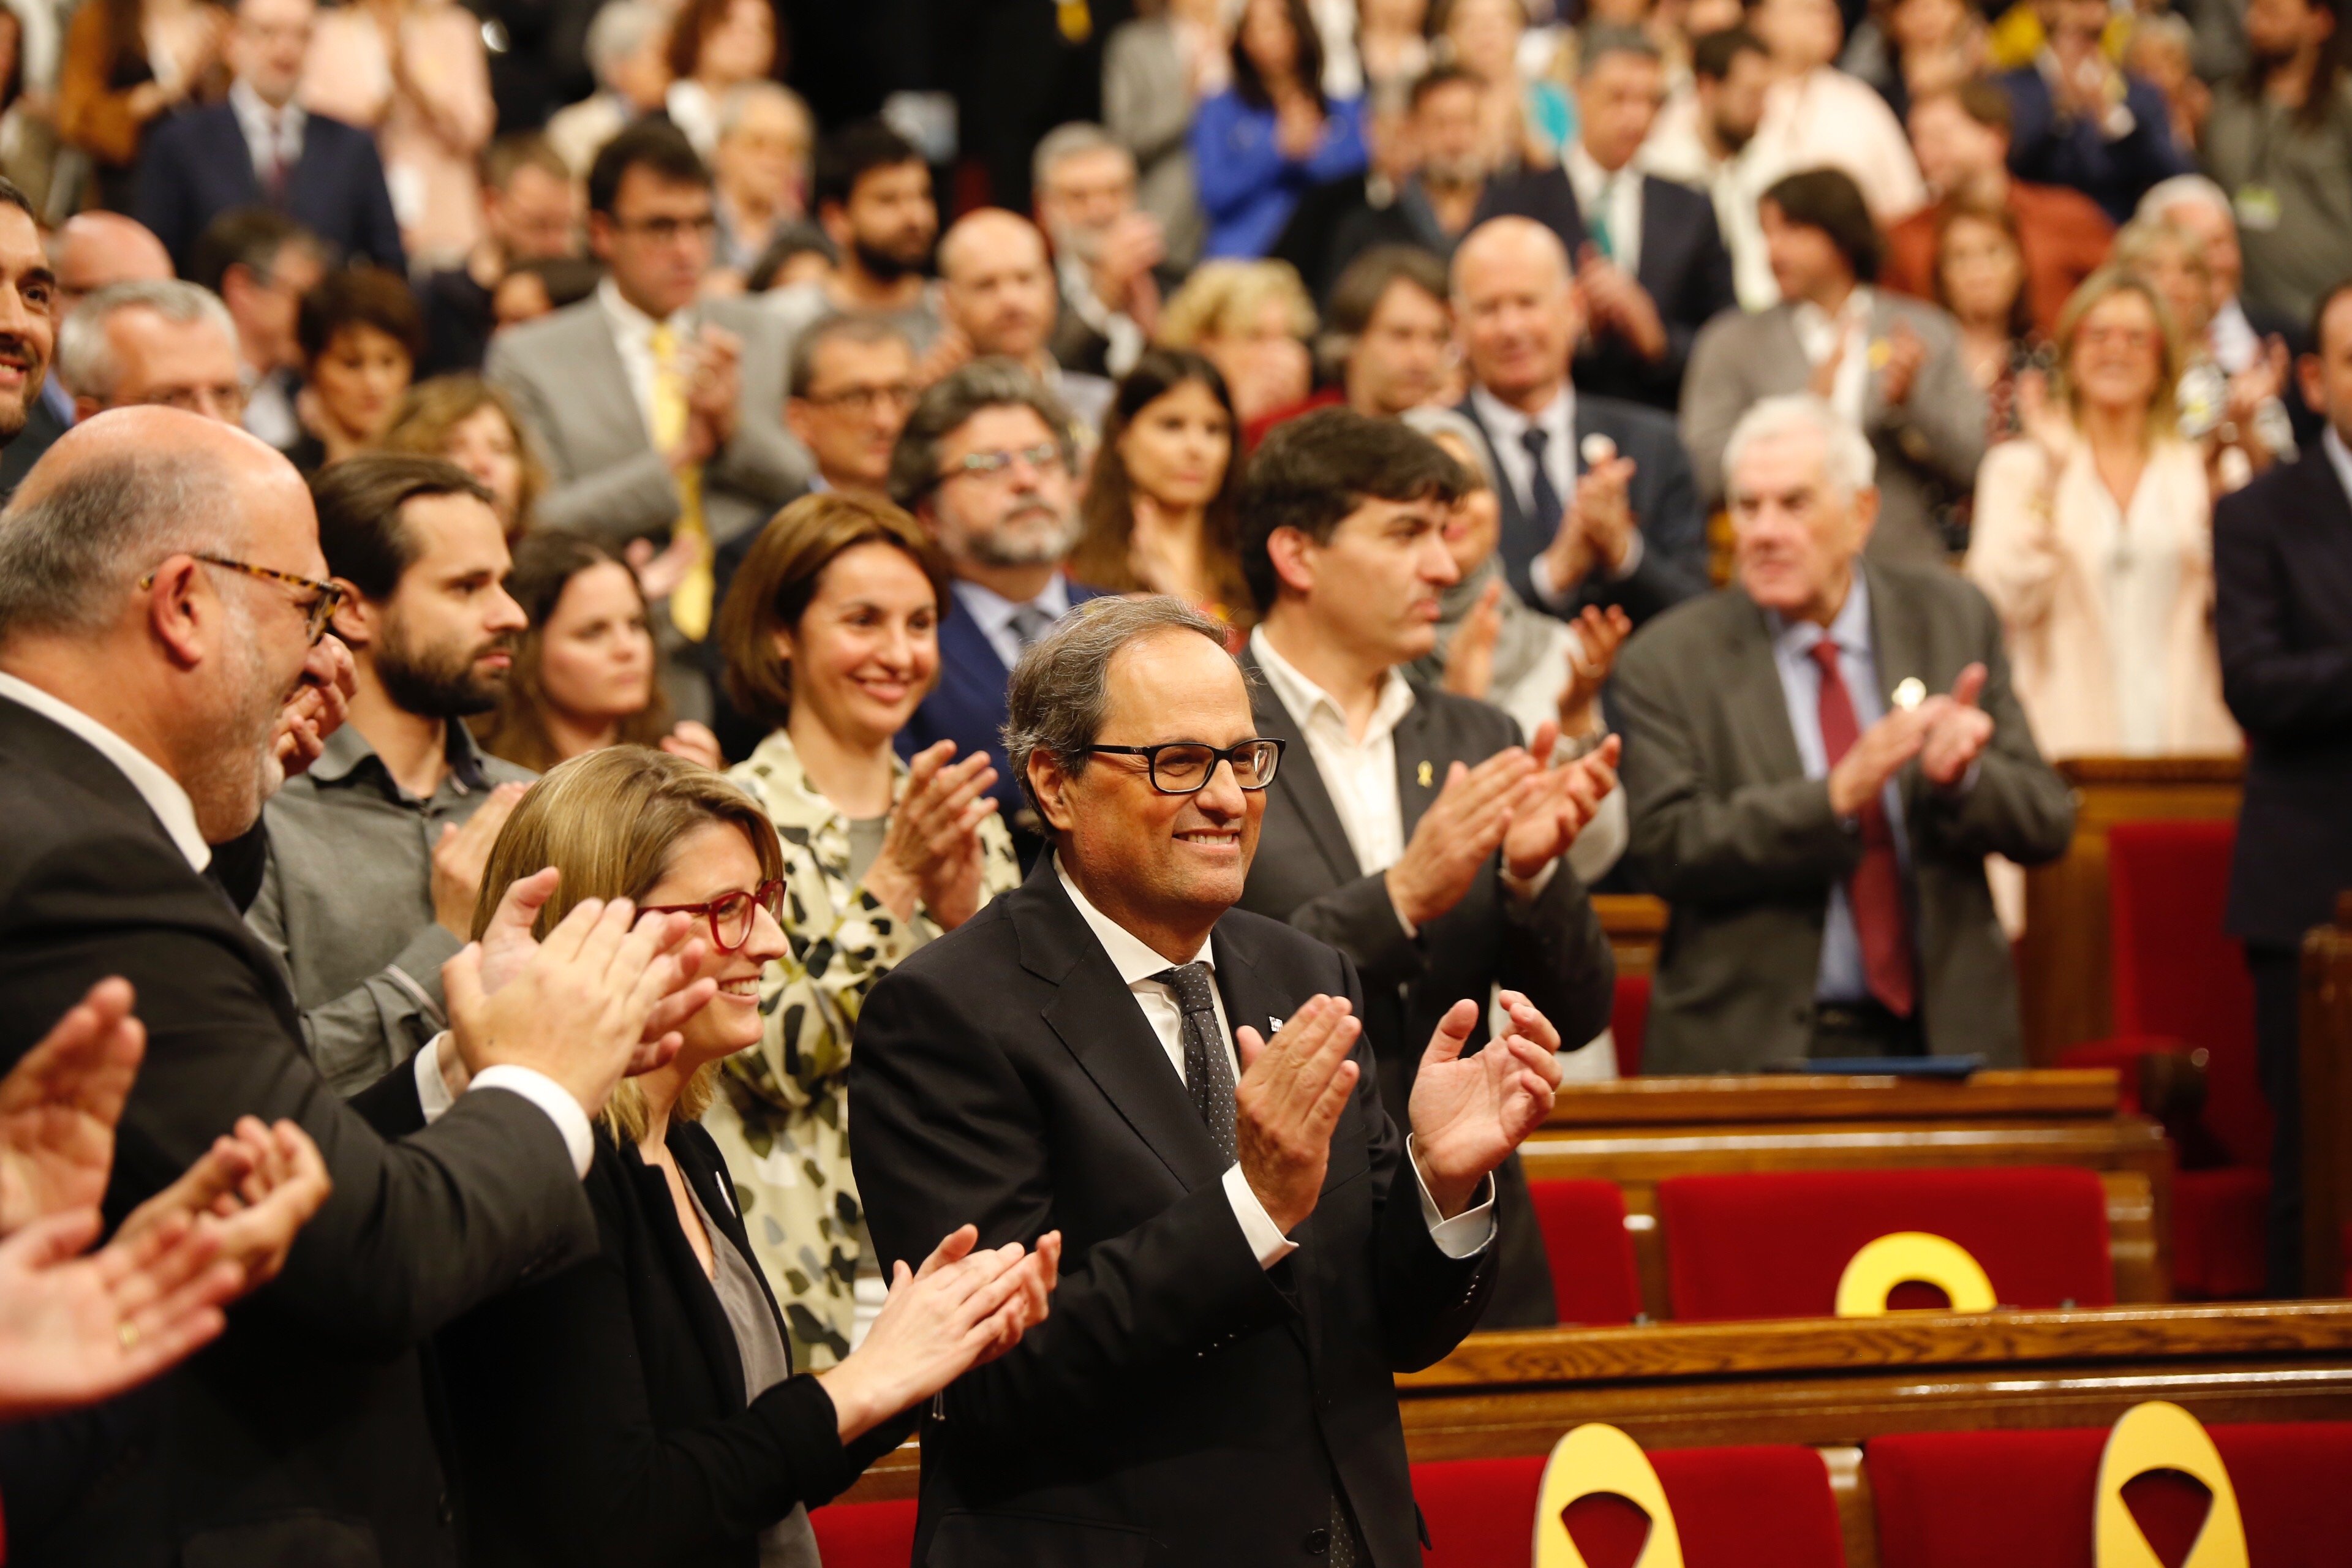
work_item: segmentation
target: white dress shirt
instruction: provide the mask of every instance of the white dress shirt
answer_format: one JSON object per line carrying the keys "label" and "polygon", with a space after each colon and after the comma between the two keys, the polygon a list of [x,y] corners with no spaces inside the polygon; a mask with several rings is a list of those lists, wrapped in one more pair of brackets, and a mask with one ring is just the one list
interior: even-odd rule
{"label": "white dress shirt", "polygon": [[1871,370],[1870,324],[1874,303],[1871,289],[1857,285],[1834,317],[1810,301],[1800,301],[1793,307],[1792,324],[1809,363],[1817,367],[1844,344],[1829,399],[1834,408],[1858,427],[1862,427]]}
{"label": "white dress shirt", "polygon": [[1633,163],[1615,172],[1605,170],[1594,160],[1580,139],[1570,144],[1562,162],[1582,213],[1601,216],[1610,238],[1610,259],[1629,277],[1637,274],[1641,253],[1643,197],[1643,175]]}
{"label": "white dress shirt", "polygon": [[1686,86],[1667,100],[1636,161],[1645,173],[1706,191],[1715,208],[1718,229],[1732,259],[1736,294],[1742,308],[1757,312],[1780,301],[1780,290],[1770,267],[1758,212],[1759,195],[1786,170],[1769,160],[1772,153],[1753,141],[1731,158],[1717,159],[1702,139],[1696,97]]}
{"label": "white dress shirt", "polygon": [[654,333],[666,325],[671,330],[674,342],[681,346],[692,330],[690,308],[673,314],[667,321],[659,321],[627,300],[609,277],[599,284],[596,297],[609,321],[629,385],[650,437],[653,427],[654,387],[659,366],[653,344]]}
{"label": "white dress shirt", "polygon": [[[1387,672],[1375,707],[1360,736],[1351,732],[1343,706],[1276,650],[1261,627],[1252,632],[1249,645],[1276,696],[1298,727],[1363,875],[1381,875],[1403,857],[1405,842],[1396,774],[1393,731],[1415,702],[1411,687],[1393,668]],[[1397,917],[1410,936],[1415,929],[1400,910]]]}
{"label": "white dress shirt", "polygon": [[[1096,909],[1057,861],[1056,868],[1062,886],[1126,984],[1181,1082],[1185,1082],[1181,1010],[1171,986],[1151,977],[1172,967],[1170,961]],[[1408,1164],[1412,1165],[1424,1218],[1435,1245],[1449,1258],[1465,1258],[1482,1251],[1494,1237],[1491,1183],[1482,1184],[1481,1200],[1451,1220],[1443,1218],[1427,1191],[1408,1147]],[[1222,1183],[1244,1237],[1262,1267],[1270,1268],[1298,1247],[1281,1233],[1250,1186],[1238,1162],[1225,1171]],[[1220,987],[1212,991],[1217,1027],[1238,1083],[1241,1068]],[[1213,942],[1206,940],[1192,960],[1214,968]]]}
{"label": "white dress shirt", "polygon": [[970,614],[1008,672],[1016,665],[1024,650],[1012,620],[1019,611],[1033,606],[1045,611],[1057,622],[1071,608],[1067,578],[1057,571],[1035,599],[1023,603],[1014,602],[977,583],[958,577],[950,585],[960,606]]}
{"label": "white dress shirt", "polygon": [[[1538,426],[1546,432],[1543,468],[1564,509],[1573,505],[1574,485],[1580,469],[1575,434],[1575,390],[1565,379],[1554,398],[1533,416],[1523,414],[1481,386],[1474,386],[1470,395],[1478,420],[1491,436],[1503,480],[1509,486],[1524,515],[1534,517],[1533,486],[1536,464],[1524,444],[1526,431]],[[1531,584],[1544,606],[1559,613],[1572,603],[1575,585],[1554,584],[1548,557],[1539,553],[1528,567]],[[1624,560],[1614,568],[1601,567],[1609,581],[1624,581],[1639,568],[1645,549],[1638,525],[1632,533]]]}
{"label": "white dress shirt", "polygon": [[283,175],[289,178],[302,153],[307,111],[292,100],[279,110],[271,110],[242,78],[232,84],[226,97],[247,145],[257,177],[266,179],[274,163]]}

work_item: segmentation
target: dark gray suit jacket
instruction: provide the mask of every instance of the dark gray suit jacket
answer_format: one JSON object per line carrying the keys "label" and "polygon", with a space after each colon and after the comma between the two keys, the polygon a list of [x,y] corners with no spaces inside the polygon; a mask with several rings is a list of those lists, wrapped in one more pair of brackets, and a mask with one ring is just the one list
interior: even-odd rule
{"label": "dark gray suit jacket", "polygon": [[[320,1146],[334,1192],[298,1238],[280,1279],[231,1311],[226,1333],[167,1379],[119,1449],[44,1498],[28,1497],[7,1477],[12,1561],[127,1568],[205,1563],[449,1564],[457,1561],[452,1502],[438,1463],[415,1345],[482,1299],[594,1254],[597,1230],[562,1138],[542,1111],[511,1092],[475,1092],[425,1130],[407,1068],[347,1105],[311,1065],[281,970],[216,885],[192,870],[125,775],[81,740],[25,707],[0,700],[0,1068],[16,1062],[98,978],[119,973],[133,983],[148,1049],[121,1125],[105,1209],[110,1224],[171,1183],[242,1114],[298,1121]],[[39,1540],[24,1528],[37,1511],[49,1526]]]}
{"label": "dark gray suit jacket", "polygon": [[[1637,879],[1673,906],[1655,976],[1644,1051],[1645,1069],[1662,1073],[1738,1072],[1807,1056],[1829,891],[1860,863],[1860,836],[1832,812],[1825,782],[1805,778],[1762,611],[1736,585],[1684,606],[1632,639],[1620,658],[1607,702],[1624,740],[1622,776],[1633,821],[1627,861]],[[1899,775],[1909,854],[1909,887],[1927,1046],[1936,1055],[1983,1053],[1997,1066],[2023,1065],[2015,982],[2009,944],[1995,918],[1982,861],[1996,853],[2030,866],[2064,853],[2075,815],[2070,790],[2042,760],[2011,685],[1997,616],[1977,589],[1943,568],[1918,570],[1866,564],[1880,693],[1885,700],[1906,677],[1945,692],[1970,661],[1990,670],[1980,704],[1997,725],[1972,787],[1954,797],[1927,785],[1914,765]]]}
{"label": "dark gray suit jacket", "polygon": [[[1934,516],[1938,500],[1971,489],[1986,447],[1987,410],[1984,398],[1959,359],[1957,326],[1947,313],[1932,305],[1874,289],[1870,337],[1875,345],[1898,323],[1908,324],[1928,352],[1904,404],[1887,404],[1873,372],[1861,422],[1876,452],[1881,512],[1867,550],[1875,562],[1910,565],[1940,564],[1950,553]],[[1785,303],[1755,314],[1727,310],[1702,331],[1691,352],[1681,403],[1681,432],[1697,477],[1701,503],[1709,512],[1724,504],[1727,482],[1723,464],[1727,440],[1740,416],[1763,396],[1807,391],[1812,374],[1794,325],[1794,307]]]}
{"label": "dark gray suit jacket", "polygon": [[[1378,1067],[1382,1101],[1405,1123],[1418,1063],[1444,1012],[1465,996],[1480,1003],[1481,1019],[1469,1049],[1486,1043],[1486,1003],[1496,984],[1525,992],[1570,1043],[1589,1040],[1607,1026],[1613,999],[1614,960],[1585,889],[1563,860],[1535,903],[1520,910],[1501,885],[1499,856],[1492,858],[1456,908],[1407,937],[1381,875],[1364,876],[1303,735],[1250,655],[1244,653],[1258,733],[1288,742],[1284,763],[1268,791],[1262,834],[1243,895],[1242,907],[1286,921],[1346,953],[1363,977],[1363,1025]],[[1416,686],[1416,701],[1394,731],[1399,803],[1408,840],[1457,760],[1473,765],[1521,741],[1514,721],[1500,710],[1468,699]],[[1499,1276],[1483,1328],[1537,1326],[1558,1321],[1550,1276],[1516,1156],[1498,1173]]]}

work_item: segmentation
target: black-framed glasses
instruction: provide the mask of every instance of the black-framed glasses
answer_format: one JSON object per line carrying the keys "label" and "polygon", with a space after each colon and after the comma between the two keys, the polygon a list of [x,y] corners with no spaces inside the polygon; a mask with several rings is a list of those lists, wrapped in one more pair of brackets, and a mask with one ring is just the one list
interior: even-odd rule
{"label": "black-framed glasses", "polygon": [[[190,552],[191,558],[205,563],[230,570],[258,579],[307,590],[312,597],[295,605],[306,616],[308,640],[313,646],[323,637],[332,616],[347,597],[347,591],[339,585],[217,555]],[[151,572],[137,584],[142,592],[152,588],[157,574]]]}
{"label": "black-framed glasses", "polygon": [[1222,749],[1199,742],[1178,742],[1149,746],[1094,745],[1088,752],[1145,757],[1150,782],[1157,792],[1171,795],[1194,795],[1208,784],[1220,763],[1231,763],[1236,783],[1246,792],[1265,790],[1276,774],[1286,742],[1276,738],[1253,738]]}
{"label": "black-framed glasses", "polygon": [[749,892],[738,889],[709,901],[691,905],[640,906],[639,913],[680,913],[702,917],[708,921],[714,944],[719,951],[730,953],[740,950],[749,940],[756,924],[756,910],[763,908],[781,924],[783,915],[784,880],[778,879],[766,881]]}
{"label": "black-framed glasses", "polygon": [[623,232],[643,235],[657,245],[674,244],[680,238],[689,235],[698,239],[708,240],[716,237],[719,220],[712,211],[687,216],[664,216],[647,218],[613,219],[613,226]]}

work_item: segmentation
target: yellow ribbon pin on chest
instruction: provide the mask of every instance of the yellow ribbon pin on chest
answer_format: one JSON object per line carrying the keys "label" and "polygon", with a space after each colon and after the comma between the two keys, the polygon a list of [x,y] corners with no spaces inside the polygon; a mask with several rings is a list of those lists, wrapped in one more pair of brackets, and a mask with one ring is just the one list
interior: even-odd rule
{"label": "yellow ribbon pin on chest", "polygon": [[1432,763],[1424,760],[1418,763],[1416,780],[1419,786],[1425,789],[1433,786],[1433,770]]}

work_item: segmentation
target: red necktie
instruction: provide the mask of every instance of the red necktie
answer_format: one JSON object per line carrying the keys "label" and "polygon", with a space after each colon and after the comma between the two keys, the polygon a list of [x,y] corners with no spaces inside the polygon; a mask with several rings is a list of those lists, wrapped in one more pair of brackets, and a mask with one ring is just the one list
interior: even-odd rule
{"label": "red necktie", "polygon": [[[1915,979],[1897,853],[1882,801],[1874,794],[1859,814],[1864,855],[1846,889],[1862,952],[1866,984],[1871,995],[1898,1016],[1909,1017],[1916,1003]],[[1836,643],[1824,636],[1808,650],[1821,669],[1817,718],[1828,763],[1834,768],[1859,738],[1859,726],[1851,696],[1843,677]]]}

